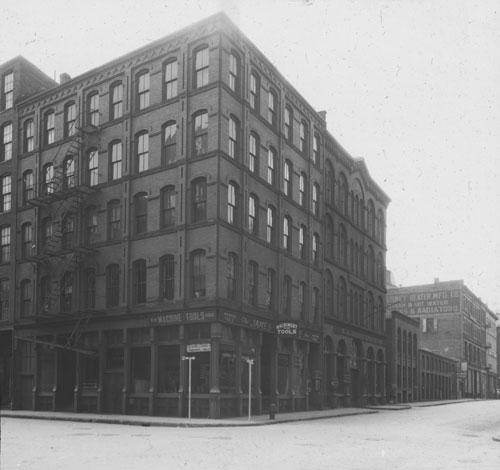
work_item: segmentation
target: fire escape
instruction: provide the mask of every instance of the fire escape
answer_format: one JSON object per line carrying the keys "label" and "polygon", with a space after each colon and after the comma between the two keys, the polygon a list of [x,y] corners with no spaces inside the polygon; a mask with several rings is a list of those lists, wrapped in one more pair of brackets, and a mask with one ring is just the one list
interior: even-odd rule
{"label": "fire escape", "polygon": [[[76,287],[83,274],[81,267],[84,261],[95,254],[95,250],[88,247],[88,242],[83,235],[84,205],[89,196],[96,192],[89,175],[84,170],[85,155],[96,139],[97,127],[90,125],[78,128],[75,123],[70,142],[64,141],[59,147],[53,160],[42,168],[41,181],[35,189],[35,197],[28,202],[36,209],[39,223],[38,242],[34,247],[30,259],[35,265],[37,284],[37,299],[34,314],[29,317],[39,330],[45,328],[50,331],[54,325],[63,326],[65,333],[58,336],[54,343],[32,338],[30,341],[89,354],[96,353],[82,347],[79,340],[89,321],[98,312],[88,299],[80,299]],[[95,284],[93,290],[95,300]],[[92,288],[87,286],[91,293]]]}

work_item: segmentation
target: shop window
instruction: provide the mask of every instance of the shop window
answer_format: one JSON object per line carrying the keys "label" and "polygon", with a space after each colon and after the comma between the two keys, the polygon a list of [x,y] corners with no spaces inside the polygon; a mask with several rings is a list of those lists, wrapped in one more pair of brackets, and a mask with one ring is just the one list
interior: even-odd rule
{"label": "shop window", "polygon": [[211,335],[210,334],[210,323],[200,323],[198,324],[186,324],[184,327],[184,335],[185,339],[193,340],[204,339],[209,339]]}
{"label": "shop window", "polygon": [[234,345],[221,344],[219,348],[219,387],[221,393],[236,393],[236,353]]}
{"label": "shop window", "polygon": [[[192,393],[199,394],[205,394],[209,393],[210,369],[210,352],[203,353],[197,353],[191,354],[195,359],[191,361],[192,369]],[[186,365],[186,383],[187,381],[187,363]]]}
{"label": "shop window", "polygon": [[130,379],[131,393],[145,393],[149,392],[150,384],[151,358],[151,347],[135,347],[130,349]]}
{"label": "shop window", "polygon": [[[41,344],[38,349],[38,360],[39,366],[37,379],[40,392],[53,392],[55,384],[55,362],[56,358],[54,349],[49,349],[48,345]],[[49,342],[53,339],[51,338],[42,338],[39,339]]]}
{"label": "shop window", "polygon": [[180,350],[179,345],[162,345],[158,347],[158,393],[176,393],[179,391],[180,383]]}
{"label": "shop window", "polygon": [[290,355],[286,354],[278,353],[278,393],[281,395],[287,395],[290,391]]}

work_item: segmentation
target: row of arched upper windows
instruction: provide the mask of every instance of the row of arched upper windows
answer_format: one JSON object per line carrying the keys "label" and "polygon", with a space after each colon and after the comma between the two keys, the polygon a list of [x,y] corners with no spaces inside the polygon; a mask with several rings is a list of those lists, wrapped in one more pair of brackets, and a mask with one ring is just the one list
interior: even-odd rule
{"label": "row of arched upper windows", "polygon": [[369,329],[373,331],[383,331],[385,327],[384,322],[385,314],[383,301],[382,297],[375,298],[370,290],[364,295],[354,287],[349,286],[346,280],[343,276],[339,276],[335,284],[331,271],[327,270],[325,274],[325,315],[335,317],[343,320]]}
{"label": "row of arched upper windows", "polygon": [[340,212],[351,220],[353,224],[363,230],[370,236],[382,244],[385,244],[385,219],[382,209],[375,210],[374,203],[370,198],[366,204],[363,190],[360,181],[355,179],[350,189],[346,177],[341,173],[337,180],[331,162],[327,160],[326,165],[325,196],[325,202],[332,207],[337,207]]}

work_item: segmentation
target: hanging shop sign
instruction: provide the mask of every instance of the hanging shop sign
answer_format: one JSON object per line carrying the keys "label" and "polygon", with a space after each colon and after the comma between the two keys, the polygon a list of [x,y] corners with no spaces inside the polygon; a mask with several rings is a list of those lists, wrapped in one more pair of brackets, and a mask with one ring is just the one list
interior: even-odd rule
{"label": "hanging shop sign", "polygon": [[294,323],[284,322],[285,323],[280,323],[276,325],[276,330],[278,335],[281,336],[290,336],[294,337],[297,336],[298,329],[298,325]]}
{"label": "hanging shop sign", "polygon": [[211,344],[209,343],[199,343],[197,344],[188,344],[187,347],[187,352],[189,353],[210,352],[211,350]]}
{"label": "hanging shop sign", "polygon": [[228,323],[267,332],[273,332],[273,323],[266,320],[262,320],[258,318],[249,317],[245,315],[234,313],[225,312],[221,312],[219,316],[219,320],[223,322]]}
{"label": "hanging shop sign", "polygon": [[154,325],[158,324],[173,324],[184,323],[199,322],[216,321],[216,316],[215,311],[196,311],[194,312],[185,312],[169,314],[164,314],[154,315],[149,318],[150,324]]}

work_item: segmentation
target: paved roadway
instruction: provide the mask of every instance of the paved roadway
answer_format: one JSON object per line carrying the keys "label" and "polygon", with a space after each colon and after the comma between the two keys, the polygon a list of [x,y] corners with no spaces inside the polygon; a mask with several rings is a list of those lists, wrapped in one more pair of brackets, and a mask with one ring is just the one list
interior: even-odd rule
{"label": "paved roadway", "polygon": [[153,427],[36,420],[5,417],[1,419],[1,440],[0,469],[5,470],[101,470],[155,469],[220,470],[256,469],[261,470],[363,469],[376,470],[380,469],[457,470],[463,469],[500,470],[500,400],[494,401],[477,401],[395,411],[380,411],[376,414],[354,416],[253,427],[185,428]]}

